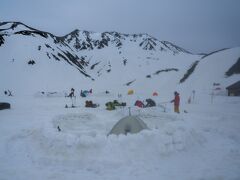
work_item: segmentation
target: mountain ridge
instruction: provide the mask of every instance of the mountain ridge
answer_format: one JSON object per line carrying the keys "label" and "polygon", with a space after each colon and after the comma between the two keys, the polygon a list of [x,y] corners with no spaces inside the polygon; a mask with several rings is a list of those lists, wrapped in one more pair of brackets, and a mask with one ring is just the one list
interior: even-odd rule
{"label": "mountain ridge", "polygon": [[[188,83],[188,79],[194,76],[195,70],[197,73],[200,65],[208,66],[202,62],[206,61],[210,63],[219,53],[228,54],[229,50],[221,51],[208,54],[195,55],[167,41],[160,41],[153,37],[147,34],[124,34],[113,31],[109,32],[98,33],[90,31],[83,31],[76,29],[69,33],[63,36],[56,36],[48,32],[35,29],[20,22],[2,22],[0,25],[0,52],[4,60],[2,62],[2,73],[6,78],[8,75],[8,71],[15,71],[24,82],[27,78],[28,83],[35,83],[31,76],[40,81],[45,81],[44,89],[59,89],[80,84],[90,88],[93,87],[101,89],[106,88],[124,89],[142,87],[147,87],[150,89],[156,89],[156,84],[159,84],[159,88],[164,92],[164,87],[168,86],[174,89],[178,86],[183,86]],[[240,56],[235,52],[229,63],[223,63],[225,70],[224,75]],[[11,81],[5,83],[3,78],[4,86],[10,86],[13,90],[15,81],[12,77]],[[36,85],[34,91],[40,89],[40,85]],[[231,76],[227,81],[233,81]],[[24,86],[20,84],[20,85],[24,91]],[[200,80],[202,75],[199,75]]]}

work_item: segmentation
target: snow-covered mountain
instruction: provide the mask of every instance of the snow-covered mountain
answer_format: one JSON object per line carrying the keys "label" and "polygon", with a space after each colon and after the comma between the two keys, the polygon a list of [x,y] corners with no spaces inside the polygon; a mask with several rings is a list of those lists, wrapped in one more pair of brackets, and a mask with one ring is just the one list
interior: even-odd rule
{"label": "snow-covered mountain", "polygon": [[116,32],[108,32],[98,33],[86,31],[75,30],[65,36],[59,37],[47,32],[38,30],[28,26],[20,22],[2,22],[0,25],[0,53],[2,58],[0,64],[1,78],[1,91],[8,89],[18,93],[33,93],[37,91],[57,91],[74,87],[78,89],[94,88],[100,90],[117,90],[121,92],[131,88],[141,91],[150,91],[157,90],[161,92],[170,91],[180,88],[188,89],[205,87],[210,88],[213,82],[218,82],[227,85],[239,79],[239,75],[234,74],[228,77],[225,74],[238,60],[240,56],[240,48],[228,49],[207,55],[195,55],[167,41],[160,41],[153,37],[147,34],[124,34]]}
{"label": "snow-covered mountain", "polygon": [[[62,37],[58,37],[50,33],[35,29],[18,22],[0,23],[0,102],[9,102],[12,109],[0,110],[0,179],[37,180],[64,180],[69,179],[100,180],[157,180],[161,179],[172,180],[234,180],[240,179],[239,169],[240,165],[240,114],[239,110],[240,102],[240,97],[212,96],[213,91],[216,86],[219,94],[224,93],[225,87],[240,79],[240,48],[225,49],[208,54],[194,55],[166,41],[160,41],[146,34],[128,35],[115,32],[98,33],[76,30]],[[131,113],[144,121],[148,128],[136,134],[108,135],[115,124],[119,124],[119,120]],[[134,107],[136,100],[144,100],[151,97],[158,106],[145,108]],[[171,102],[175,89],[180,92],[180,113],[174,113]],[[106,102],[115,100],[126,103],[127,108],[119,107],[111,111],[106,110]],[[79,90],[93,88],[93,93],[85,98],[79,96]],[[69,91],[72,86],[76,91],[76,98],[64,98],[64,93]],[[90,100],[100,106],[94,108],[85,107],[86,101]],[[7,96],[3,93],[8,90],[13,92],[13,96]],[[128,89],[134,89],[134,95],[127,95]],[[157,91],[158,96],[152,96],[153,91]],[[125,130],[132,129],[127,123]],[[75,104],[75,108],[65,108]],[[105,94],[106,89],[111,93]]]}

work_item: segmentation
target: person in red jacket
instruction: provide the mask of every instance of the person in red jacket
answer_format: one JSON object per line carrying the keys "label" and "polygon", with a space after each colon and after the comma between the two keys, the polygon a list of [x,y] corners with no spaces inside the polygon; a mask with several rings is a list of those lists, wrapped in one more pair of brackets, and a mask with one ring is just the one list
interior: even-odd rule
{"label": "person in red jacket", "polygon": [[174,94],[175,96],[174,99],[170,102],[174,103],[174,112],[179,113],[180,113],[179,108],[180,102],[180,98],[179,93],[175,91]]}

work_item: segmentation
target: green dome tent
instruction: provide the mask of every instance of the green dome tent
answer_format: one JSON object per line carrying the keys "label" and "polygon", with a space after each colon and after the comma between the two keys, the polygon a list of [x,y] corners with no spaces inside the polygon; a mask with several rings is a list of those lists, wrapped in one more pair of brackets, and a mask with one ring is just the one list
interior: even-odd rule
{"label": "green dome tent", "polygon": [[126,116],[118,121],[113,127],[111,131],[110,131],[108,135],[115,134],[115,135],[124,134],[130,133],[132,134],[140,132],[140,131],[145,129],[149,129],[146,124],[145,124],[143,120],[136,116]]}

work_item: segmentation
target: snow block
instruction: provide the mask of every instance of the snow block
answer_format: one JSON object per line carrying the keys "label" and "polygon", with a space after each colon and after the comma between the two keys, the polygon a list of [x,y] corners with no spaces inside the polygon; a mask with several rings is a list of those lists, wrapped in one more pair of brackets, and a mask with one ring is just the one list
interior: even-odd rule
{"label": "snow block", "polygon": [[0,105],[0,110],[6,109],[10,109],[10,104],[5,102],[1,102]]}

